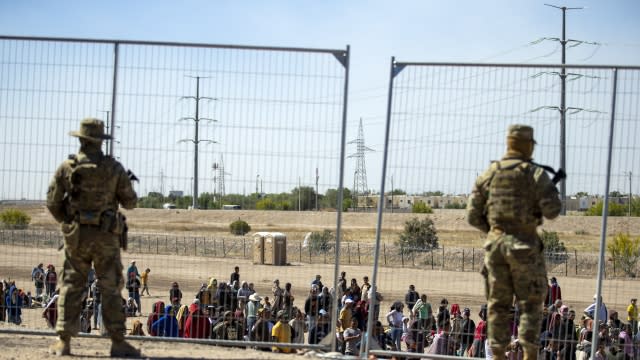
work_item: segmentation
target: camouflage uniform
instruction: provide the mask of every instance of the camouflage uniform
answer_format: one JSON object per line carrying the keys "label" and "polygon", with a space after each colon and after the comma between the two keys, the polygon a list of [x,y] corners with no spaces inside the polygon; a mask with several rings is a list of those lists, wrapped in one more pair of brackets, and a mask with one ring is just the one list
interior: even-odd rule
{"label": "camouflage uniform", "polygon": [[510,341],[509,323],[514,294],[520,312],[519,339],[525,352],[525,359],[535,359],[537,355],[539,332],[541,324],[541,309],[547,289],[546,269],[543,254],[543,246],[535,228],[542,223],[542,218],[552,219],[560,215],[561,205],[557,189],[543,169],[530,162],[534,141],[532,127],[512,124],[509,128],[507,153],[501,161],[494,162],[476,181],[467,205],[467,216],[470,224],[487,234],[483,273],[485,280],[488,303],[488,336],[495,359],[503,359],[506,348]]}
{"label": "camouflage uniform", "polygon": [[123,269],[120,256],[120,242],[119,237],[124,227],[124,219],[118,211],[119,204],[128,209],[134,208],[138,199],[130,180],[122,165],[111,157],[103,154],[101,150],[102,140],[110,138],[105,133],[102,121],[95,119],[86,119],[81,122],[81,131],[69,133],[79,138],[82,144],[78,154],[72,155],[59,166],[49,186],[47,197],[47,206],[54,218],[60,223],[64,238],[64,267],[62,273],[62,283],[58,305],[58,317],[56,328],[60,341],[51,347],[51,352],[61,355],[69,354],[69,338],[78,334],[82,298],[86,290],[86,281],[93,262],[102,295],[103,322],[113,341],[112,355],[140,355],[131,346],[124,342],[125,320],[121,304],[121,293],[124,283],[122,275]]}

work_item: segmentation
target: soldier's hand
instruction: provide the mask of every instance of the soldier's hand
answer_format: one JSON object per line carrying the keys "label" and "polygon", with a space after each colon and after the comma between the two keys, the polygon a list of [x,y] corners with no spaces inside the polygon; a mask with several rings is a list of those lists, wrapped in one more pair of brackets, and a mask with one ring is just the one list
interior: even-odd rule
{"label": "soldier's hand", "polygon": [[560,167],[552,179],[552,181],[555,185],[556,184],[563,180],[567,178],[567,175],[565,171],[561,168]]}

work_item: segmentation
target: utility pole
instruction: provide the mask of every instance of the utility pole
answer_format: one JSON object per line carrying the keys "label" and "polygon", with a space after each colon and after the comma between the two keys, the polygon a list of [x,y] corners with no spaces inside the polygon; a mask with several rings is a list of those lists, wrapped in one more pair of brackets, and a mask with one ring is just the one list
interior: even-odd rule
{"label": "utility pole", "polygon": [[206,97],[200,97],[199,87],[200,79],[206,77],[194,76],[186,76],[188,77],[196,79],[196,96],[183,96],[182,99],[191,99],[195,100],[195,117],[184,117],[179,120],[194,120],[194,139],[183,139],[178,142],[184,142],[189,141],[194,143],[194,153],[193,188],[193,193],[192,208],[197,210],[198,206],[197,202],[198,196],[198,146],[200,142],[213,143],[217,142],[210,140],[199,139],[199,120],[206,120],[212,122],[216,122],[217,120],[205,118],[199,116],[199,104],[200,100],[217,100],[216,98]]}
{"label": "utility pole", "polygon": [[301,209],[301,178],[299,175],[298,192],[298,210],[300,213]]}
{"label": "utility pole", "polygon": [[319,209],[318,198],[318,192],[319,174],[318,167],[316,167],[316,186],[315,199],[316,211],[320,210]]}
{"label": "utility pole", "polygon": [[[113,129],[110,125],[110,118],[109,120],[110,111],[108,110],[100,110],[100,112],[105,113],[106,113],[106,121],[104,122],[106,130],[106,134],[107,132],[111,137],[113,140]],[[106,149],[105,153],[108,155],[112,155],[110,151],[110,141],[105,141],[105,145]]]}
{"label": "utility pole", "polygon": [[[560,111],[560,168],[566,170],[566,109],[566,79],[567,75],[565,66],[566,62],[566,45],[568,41],[576,41],[574,40],[566,40],[566,10],[578,10],[583,8],[560,7],[549,4],[544,5],[559,9],[562,11],[562,38],[559,40],[562,47],[561,64],[563,65],[560,70],[561,88],[561,95],[559,113]],[[560,192],[562,205],[561,212],[562,215],[566,215],[566,181],[564,180],[560,182]]]}
{"label": "utility pole", "polygon": [[160,192],[164,199],[164,174],[162,168],[160,171]]}
{"label": "utility pole", "polygon": [[630,171],[628,172],[629,180],[629,194],[628,213],[628,217],[632,216],[631,215],[632,205],[632,172]]}

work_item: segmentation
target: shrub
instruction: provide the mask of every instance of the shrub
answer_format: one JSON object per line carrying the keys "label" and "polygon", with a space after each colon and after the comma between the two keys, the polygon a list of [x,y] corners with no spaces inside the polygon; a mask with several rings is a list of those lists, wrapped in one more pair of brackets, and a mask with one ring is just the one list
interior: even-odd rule
{"label": "shrub", "polygon": [[277,206],[276,207],[276,203],[271,199],[269,198],[265,198],[256,202],[256,209],[259,210],[275,210]]}
{"label": "shrub", "polygon": [[415,202],[412,206],[412,213],[423,213],[428,214],[433,213],[433,212],[432,208],[420,200],[419,202]]}
{"label": "shrub", "polygon": [[27,228],[31,220],[30,216],[23,211],[15,209],[8,209],[0,213],[0,221],[4,228],[18,229],[22,229]]}
{"label": "shrub", "polygon": [[559,262],[566,261],[568,257],[564,243],[560,241],[558,233],[549,231],[542,230],[541,239],[543,243],[546,258],[548,261]]}
{"label": "shrub", "polygon": [[405,254],[419,251],[430,250],[438,247],[438,238],[434,223],[429,217],[422,220],[414,218],[405,222],[404,229],[396,243],[396,244],[400,249],[400,254]]}
{"label": "shrub", "polygon": [[247,222],[243,220],[239,219],[230,224],[230,232],[235,235],[244,235],[252,230],[251,229],[251,228]]}
{"label": "shrub", "polygon": [[[614,202],[609,202],[608,211],[608,216],[626,216],[628,213],[628,205],[619,204]],[[603,201],[599,201],[584,212],[586,216],[601,216],[603,212]]]}
{"label": "shrub", "polygon": [[308,245],[310,252],[317,254],[320,253],[326,253],[330,251],[334,247],[335,239],[333,233],[329,230],[325,230],[322,232],[312,232],[309,236]]}
{"label": "shrub", "polygon": [[627,234],[618,233],[607,245],[607,249],[613,260],[616,267],[620,267],[626,275],[632,277],[636,277],[636,272],[637,264],[640,259],[640,237],[633,239]]}

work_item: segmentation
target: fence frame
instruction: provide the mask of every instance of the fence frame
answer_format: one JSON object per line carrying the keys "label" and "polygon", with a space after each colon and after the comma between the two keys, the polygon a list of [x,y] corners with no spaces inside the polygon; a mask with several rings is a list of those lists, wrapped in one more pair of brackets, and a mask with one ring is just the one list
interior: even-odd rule
{"label": "fence frame", "polygon": [[[338,182],[338,203],[336,209],[336,247],[334,277],[334,283],[337,283],[339,275],[341,230],[342,214],[342,203],[344,184],[344,175],[346,144],[347,115],[350,66],[350,45],[346,45],[346,49],[331,49],[296,47],[284,47],[268,46],[221,44],[182,42],[152,41],[133,40],[99,39],[56,37],[16,36],[0,35],[0,41],[7,40],[49,42],[83,43],[98,44],[113,44],[113,69],[111,101],[111,116],[109,125],[112,132],[116,128],[117,88],[119,52],[120,45],[158,46],[171,47],[206,48],[245,50],[295,52],[326,54],[331,54],[344,67],[344,81],[342,101],[342,114],[339,169]],[[114,140],[113,135],[109,141],[109,154],[113,154]],[[336,338],[332,336],[331,347],[335,352],[337,347]],[[337,317],[332,315],[331,328],[335,329],[337,322]],[[336,309],[339,300],[335,297],[333,305]],[[195,177],[195,186],[197,190],[197,177]],[[5,330],[0,328],[0,332]]]}
{"label": "fence frame", "polygon": [[[374,262],[372,272],[372,294],[376,292],[381,238],[381,227],[384,208],[384,199],[389,148],[389,138],[391,126],[391,118],[393,103],[394,79],[406,66],[425,67],[443,67],[447,66],[460,68],[467,67],[527,68],[560,68],[564,70],[568,68],[611,70],[613,76],[611,98],[611,108],[607,164],[604,194],[605,194],[602,218],[601,235],[598,266],[598,274],[596,280],[597,295],[596,308],[600,307],[602,299],[601,293],[604,270],[606,231],[608,212],[608,200],[614,128],[618,70],[640,70],[640,66],[551,64],[488,63],[437,62],[398,62],[393,55],[390,61],[390,72],[389,79],[382,168],[378,203],[377,208],[378,216],[376,233]],[[369,339],[361,345],[361,352],[364,358],[368,358],[370,348]],[[373,313],[369,312],[366,332],[370,334],[373,329]],[[374,355],[400,355],[396,352],[381,351],[375,351]],[[411,354],[412,357],[421,357],[438,358],[438,356],[423,354]],[[595,356],[597,345],[597,338],[593,345],[591,356]],[[562,193],[561,198],[564,210],[566,194]],[[598,321],[597,314],[593,322]]]}

